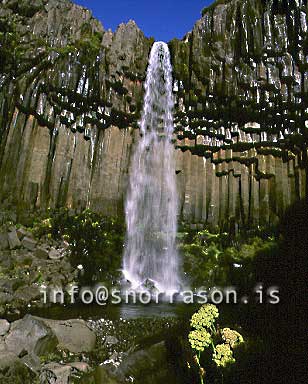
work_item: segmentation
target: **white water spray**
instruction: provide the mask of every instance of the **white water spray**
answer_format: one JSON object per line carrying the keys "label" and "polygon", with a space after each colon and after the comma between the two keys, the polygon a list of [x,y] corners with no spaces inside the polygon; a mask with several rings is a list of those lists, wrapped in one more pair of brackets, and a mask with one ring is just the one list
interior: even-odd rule
{"label": "white water spray", "polygon": [[172,92],[172,70],[168,46],[162,42],[155,42],[150,55],[145,86],[144,106],[140,125],[141,137],[133,156],[126,205],[126,215],[127,231],[126,246],[123,263],[123,271],[126,279],[130,281],[135,289],[145,284],[148,280],[152,280],[156,288],[164,292],[179,291],[180,285],[178,255],[176,249],[177,216],[178,200],[176,188],[175,161],[175,151],[172,143],[173,125],[173,110],[174,102]]}

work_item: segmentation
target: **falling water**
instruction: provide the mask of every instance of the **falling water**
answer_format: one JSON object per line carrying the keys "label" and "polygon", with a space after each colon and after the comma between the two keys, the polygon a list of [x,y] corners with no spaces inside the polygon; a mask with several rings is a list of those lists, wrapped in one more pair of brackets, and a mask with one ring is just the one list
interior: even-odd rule
{"label": "falling water", "polygon": [[168,46],[162,42],[155,42],[150,55],[145,86],[144,106],[140,126],[141,137],[139,141],[133,157],[126,206],[127,235],[123,266],[124,275],[132,284],[133,288],[137,288],[149,280],[153,280],[156,286],[161,292],[179,291],[179,265],[175,242],[177,227],[177,198],[175,168],[174,147],[172,143],[173,123],[172,70]]}

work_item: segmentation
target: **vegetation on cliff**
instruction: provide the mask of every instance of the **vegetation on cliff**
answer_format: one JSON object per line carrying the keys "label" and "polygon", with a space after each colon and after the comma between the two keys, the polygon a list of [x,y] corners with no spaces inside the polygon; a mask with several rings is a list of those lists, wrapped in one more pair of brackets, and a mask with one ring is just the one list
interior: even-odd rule
{"label": "vegetation on cliff", "polygon": [[254,259],[262,255],[270,255],[277,252],[278,242],[274,231],[254,231],[249,234],[239,234],[232,238],[228,232],[216,233],[212,233],[206,229],[200,230],[188,230],[179,233],[179,249],[183,259],[183,266],[185,274],[189,277],[190,283],[196,288],[204,286],[210,287],[219,286],[231,286],[244,287],[250,284],[253,277]]}
{"label": "vegetation on cliff", "polygon": [[45,236],[49,237],[55,240],[63,240],[68,243],[70,251],[70,262],[73,267],[82,266],[82,272],[79,277],[79,281],[81,285],[94,283],[107,280],[108,281],[118,275],[120,270],[124,243],[125,226],[122,220],[114,218],[106,217],[88,210],[78,213],[71,212],[66,209],[55,212],[46,218],[40,219],[34,225],[33,231],[40,237]]}

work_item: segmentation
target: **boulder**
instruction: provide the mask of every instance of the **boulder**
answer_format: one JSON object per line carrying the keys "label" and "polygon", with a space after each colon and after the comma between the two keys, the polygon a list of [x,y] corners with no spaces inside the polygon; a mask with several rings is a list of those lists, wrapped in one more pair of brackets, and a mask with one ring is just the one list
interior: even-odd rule
{"label": "boulder", "polygon": [[22,246],[30,251],[34,251],[36,246],[37,242],[31,238],[28,237],[24,237],[21,242]]}
{"label": "boulder", "polygon": [[15,384],[34,384],[34,377],[31,373],[27,366],[13,353],[9,352],[0,352],[0,383]]}
{"label": "boulder", "polygon": [[9,332],[5,339],[8,350],[18,356],[25,351],[29,354],[33,353],[38,356],[45,355],[54,350],[58,342],[57,338],[49,326],[39,318],[34,317],[30,315],[26,315],[22,320],[18,320],[11,324],[11,327]]}
{"label": "boulder", "polygon": [[34,236],[30,233],[32,232],[27,231],[23,228],[20,228],[16,230],[18,238],[21,240],[25,237],[31,238]]}
{"label": "boulder", "polygon": [[34,255],[35,257],[41,259],[47,259],[49,257],[49,253],[46,249],[42,247],[39,247],[35,250]]}
{"label": "boulder", "polygon": [[3,278],[5,279],[0,279],[0,291],[12,293],[18,288],[22,285],[22,281],[18,278]]}
{"label": "boulder", "polygon": [[7,233],[0,233],[0,250],[5,250],[9,248],[9,245]]}
{"label": "boulder", "polygon": [[60,273],[58,272],[56,272],[52,274],[51,283],[52,285],[56,287],[60,287],[62,286],[64,281],[65,281],[65,276],[64,276]]}
{"label": "boulder", "polygon": [[119,381],[118,381],[113,377],[109,374],[108,370],[103,366],[102,365],[96,368],[94,375],[93,373],[93,379],[95,383],[114,384],[119,384]]}
{"label": "boulder", "polygon": [[[163,341],[159,343],[153,345],[146,349],[137,351],[133,353],[123,360],[119,367],[115,369],[111,369],[112,374],[120,381],[126,381],[127,378],[132,377],[138,382],[150,383],[155,382],[162,382],[157,379],[157,375],[164,375],[165,371],[168,370],[166,363],[167,359],[167,350]],[[158,371],[157,367],[160,367]]]}
{"label": "boulder", "polygon": [[0,354],[7,351],[7,347],[6,345],[3,337],[0,337]]}
{"label": "boulder", "polygon": [[96,336],[94,332],[90,329],[84,320],[78,319],[74,319],[72,320],[63,321],[51,320],[43,320],[47,326],[51,328],[57,338],[59,343],[58,347],[62,349],[66,349],[73,353],[89,352],[93,350],[95,346],[96,342]]}
{"label": "boulder", "polygon": [[63,256],[60,251],[53,247],[52,247],[49,252],[49,258],[53,260],[57,260],[62,258]]}
{"label": "boulder", "polygon": [[116,337],[112,336],[106,336],[105,341],[104,339],[104,344],[108,345],[106,346],[111,346],[116,344],[120,342],[119,341]]}
{"label": "boulder", "polygon": [[40,371],[41,367],[41,362],[38,356],[37,356],[33,354],[27,354],[21,358],[21,362],[25,365],[33,372],[36,374]]}
{"label": "boulder", "polygon": [[12,302],[14,298],[12,294],[8,292],[0,292],[0,304],[7,304]]}
{"label": "boulder", "polygon": [[11,269],[13,266],[13,259],[11,253],[11,251],[7,250],[1,250],[1,247],[0,249],[0,263],[1,267],[7,269]]}
{"label": "boulder", "polygon": [[44,366],[40,375],[40,383],[43,384],[69,384],[72,369],[70,365],[63,365],[56,363],[51,363],[47,364]]}
{"label": "boulder", "polygon": [[8,332],[10,328],[10,324],[7,320],[3,319],[0,319],[0,336],[4,336]]}
{"label": "boulder", "polygon": [[23,253],[16,254],[16,259],[15,257],[16,263],[16,264],[24,267],[24,266],[28,265],[28,266],[32,265],[33,260],[33,256],[31,251],[23,249],[22,252]]}
{"label": "boulder", "polygon": [[12,231],[8,232],[7,237],[8,235],[8,240],[10,249],[12,249],[19,248],[21,245],[21,243],[17,235],[17,233],[15,229],[12,229]]}
{"label": "boulder", "polygon": [[80,372],[85,373],[90,371],[90,367],[87,363],[83,362],[73,362],[68,364],[72,367],[73,372],[75,370]]}
{"label": "boulder", "polygon": [[22,301],[26,303],[29,303],[34,300],[40,299],[42,296],[40,289],[36,286],[32,286],[28,287],[21,287],[16,290],[14,294],[14,297],[17,299]]}
{"label": "boulder", "polygon": [[11,352],[0,352],[0,371],[2,371],[9,368],[13,366],[17,363],[19,363],[19,359],[18,356]]}

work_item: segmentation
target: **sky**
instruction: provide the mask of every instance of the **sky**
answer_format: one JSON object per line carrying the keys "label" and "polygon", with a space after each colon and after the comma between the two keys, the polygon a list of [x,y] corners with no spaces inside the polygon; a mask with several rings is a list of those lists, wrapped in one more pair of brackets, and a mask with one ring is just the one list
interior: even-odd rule
{"label": "sky", "polygon": [[72,0],[73,2],[83,6],[91,10],[95,18],[99,19],[102,23],[105,29],[111,29],[115,31],[118,25],[123,22],[127,22],[132,18],[147,37],[154,37],[156,41],[162,40],[167,42],[176,37],[181,39],[186,33],[190,31],[195,23],[201,16],[201,12],[203,8],[213,3],[213,0]]}

